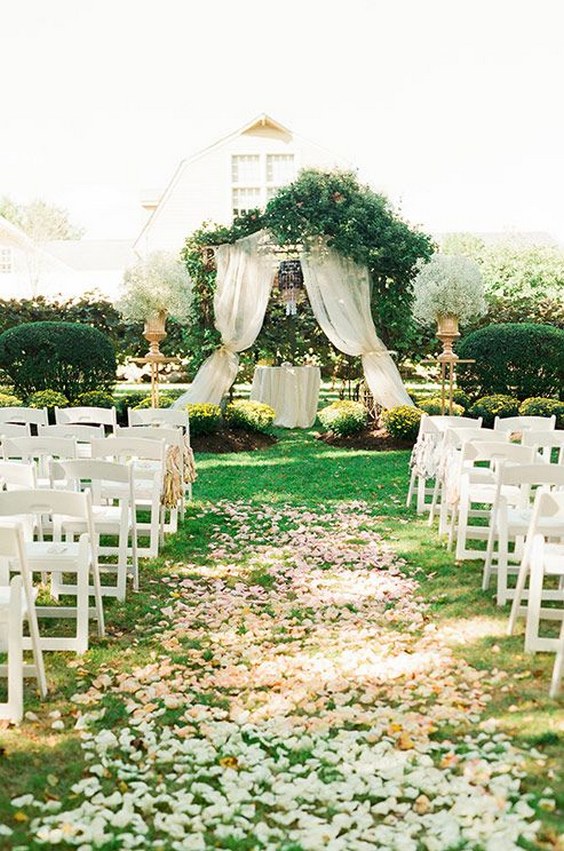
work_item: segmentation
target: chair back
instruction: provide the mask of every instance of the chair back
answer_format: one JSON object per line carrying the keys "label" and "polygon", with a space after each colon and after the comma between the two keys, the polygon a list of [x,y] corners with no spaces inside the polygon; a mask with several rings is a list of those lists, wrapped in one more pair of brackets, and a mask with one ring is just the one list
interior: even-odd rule
{"label": "chair back", "polygon": [[88,492],[80,493],[67,491],[47,489],[38,489],[33,491],[29,490],[22,490],[5,493],[0,492],[0,516],[8,516],[32,514],[37,515],[63,515],[87,520],[90,514],[90,496]]}
{"label": "chair back", "polygon": [[77,424],[103,425],[109,427],[114,433],[117,425],[117,413],[115,407],[110,408],[106,408],[94,406],[76,406],[78,407],[54,408],[56,424],[62,425]]}
{"label": "chair back", "polygon": [[522,445],[533,446],[537,452],[540,452],[544,460],[550,463],[554,452],[556,464],[564,464],[564,430],[546,431],[531,430],[523,433]]}
{"label": "chair back", "polygon": [[147,460],[164,462],[166,446],[165,439],[160,441],[152,439],[137,437],[108,437],[103,439],[96,439],[91,442],[92,450],[92,458],[118,459],[122,461],[133,460]]}
{"label": "chair back", "polygon": [[103,438],[105,435],[103,424],[96,425],[84,424],[56,424],[54,425],[40,426],[38,430],[38,436],[71,438],[79,443],[89,443],[92,438]]}
{"label": "chair back", "polygon": [[25,461],[37,460],[39,471],[42,476],[47,476],[49,463],[53,458],[68,459],[77,458],[77,445],[75,440],[70,438],[34,436],[28,437],[5,439],[2,443],[1,450],[4,459],[21,459]]}
{"label": "chair back", "polygon": [[146,426],[176,428],[181,427],[189,434],[189,415],[187,411],[179,409],[166,408],[162,409],[143,409],[137,410],[128,408],[128,424],[130,427],[141,426]]}
{"label": "chair back", "polygon": [[528,447],[507,442],[493,441],[471,441],[463,447],[467,459],[475,462],[486,461],[493,461],[497,462],[502,461],[509,464],[533,464],[535,459],[535,452],[533,447]]}
{"label": "chair back", "polygon": [[26,423],[21,423],[17,424],[13,423],[0,423],[0,441],[4,437],[27,437],[31,436],[30,424]]}
{"label": "chair back", "polygon": [[429,415],[429,419],[432,421],[439,431],[443,431],[447,428],[481,428],[483,423],[483,417],[475,418],[462,416],[446,415]]}
{"label": "chair back", "polygon": [[2,481],[6,490],[19,489],[33,489],[37,487],[37,480],[36,467],[34,463],[0,460],[0,481]]}
{"label": "chair back", "polygon": [[182,446],[184,437],[181,427],[175,428],[148,426],[122,427],[118,426],[116,432],[116,437],[121,438],[131,438],[136,439],[140,438],[160,441],[164,440],[167,445],[171,445]]}
{"label": "chair back", "polygon": [[496,416],[494,422],[494,431],[499,431],[520,432],[534,429],[539,430],[554,430],[556,423],[556,415],[550,417],[536,416],[517,416],[501,418]]}
{"label": "chair back", "polygon": [[0,423],[6,423],[34,425],[48,425],[48,412],[46,407],[41,409],[21,406],[23,407],[6,407],[0,408]]}

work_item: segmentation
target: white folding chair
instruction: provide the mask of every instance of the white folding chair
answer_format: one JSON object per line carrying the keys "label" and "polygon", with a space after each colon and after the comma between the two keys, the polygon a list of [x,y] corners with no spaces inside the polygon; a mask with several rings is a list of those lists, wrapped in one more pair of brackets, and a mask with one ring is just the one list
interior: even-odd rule
{"label": "white folding chair", "polygon": [[166,497],[166,491],[170,488],[172,495],[167,501],[176,503],[163,506],[169,510],[169,520],[164,519],[163,532],[176,533],[178,525],[179,510],[182,517],[185,509],[184,441],[184,436],[181,428],[173,428],[149,426],[123,427],[117,426],[116,436],[126,438],[141,438],[161,441],[164,440],[166,444],[166,464],[164,490]]}
{"label": "white folding chair", "polygon": [[[35,597],[30,570],[27,562],[21,526],[17,525],[11,526],[0,525],[0,649],[7,654],[7,664],[0,666],[0,675],[8,677],[8,690],[7,701],[0,704],[0,718],[16,723],[21,722],[23,715],[23,677],[35,676],[42,698],[48,693],[35,606]],[[33,656],[33,664],[24,664],[24,649],[31,649]],[[24,636],[24,621],[28,622],[30,633],[29,639]],[[14,571],[17,575],[10,580],[10,574]]]}
{"label": "white folding chair", "polygon": [[106,408],[94,406],[79,406],[75,407],[67,407],[63,408],[55,407],[54,411],[56,424],[63,425],[78,424],[103,425],[108,427],[111,433],[115,433],[117,425],[117,413],[115,407],[110,408]]}
{"label": "white folding chair", "polygon": [[2,457],[6,460],[19,459],[26,462],[33,461],[37,464],[38,477],[37,486],[41,488],[51,486],[50,471],[50,465],[53,460],[77,458],[77,445],[75,439],[60,437],[45,437],[40,435],[30,437],[6,438],[2,444]]}
{"label": "white folding chair", "polygon": [[8,491],[16,489],[17,490],[27,489],[34,490],[37,486],[37,470],[36,465],[32,462],[24,462],[0,460],[0,480],[3,484],[3,488]]}
{"label": "white folding chair", "polygon": [[[457,560],[475,559],[485,559],[485,549],[478,549],[476,545],[469,546],[468,541],[487,542],[490,532],[490,516],[496,490],[494,476],[496,463],[503,462],[507,464],[530,464],[534,462],[534,448],[502,442],[471,442],[463,445],[461,463],[460,485],[457,509],[453,512],[452,529],[452,537],[456,529],[456,552],[455,556]],[[519,499],[519,490],[508,488],[503,493],[509,498]],[[474,466],[481,463],[490,465],[486,469]],[[478,524],[473,524],[471,520],[478,520]]]}
{"label": "white folding chair", "polygon": [[539,430],[554,430],[556,423],[556,415],[550,417],[538,416],[517,416],[501,418],[496,416],[494,422],[494,431],[507,431],[517,433],[534,429]]}
{"label": "white folding chair", "polygon": [[[540,650],[559,651],[559,639],[539,637],[540,620],[561,620],[564,611],[560,608],[542,606],[542,601],[564,602],[563,584],[564,580],[564,491],[548,491],[540,489],[536,495],[532,516],[526,539],[513,600],[508,626],[508,634],[513,634],[519,616],[526,616],[525,649],[528,653]],[[558,577],[558,588],[544,589],[544,581],[546,576]],[[529,588],[527,593],[526,586],[529,578]]]}
{"label": "white folding chair", "polygon": [[[497,605],[503,605],[514,596],[514,590],[509,588],[508,581],[509,572],[517,573],[519,569],[517,565],[513,567],[509,564],[510,557],[509,546],[512,541],[515,545],[514,560],[522,558],[523,546],[533,515],[533,504],[537,488],[564,487],[564,466],[536,462],[531,464],[507,465],[501,462],[496,471],[496,487],[493,501],[489,535],[483,577],[483,591],[488,588],[492,571],[497,570]],[[557,524],[552,527],[545,525],[545,531],[564,532],[564,523]],[[510,500],[506,495],[509,489],[519,492]],[[497,554],[494,547],[497,542]]]}
{"label": "white folding chair", "polygon": [[[171,408],[159,409],[141,409],[139,410],[128,408],[128,423],[129,427],[147,427],[182,428],[185,440],[185,446],[183,454],[188,451],[191,455],[189,413],[185,410]],[[186,481],[185,492],[191,502],[193,496],[192,481]],[[193,465],[193,455],[189,460],[189,464]],[[183,466],[187,469],[186,465],[183,461]]]}
{"label": "white folding chair", "polygon": [[13,423],[0,423],[0,440],[4,437],[12,438],[13,437],[26,437],[31,436],[30,424],[26,423],[21,423],[17,424]]}
{"label": "white folding chair", "polygon": [[429,480],[435,480],[439,461],[439,447],[443,434],[448,427],[457,428],[474,426],[481,427],[483,418],[476,419],[446,415],[424,415],[420,421],[419,434],[410,459],[411,473],[406,505],[410,507],[416,489],[417,495],[416,510],[419,515],[430,509],[435,488],[428,485]]}
{"label": "white folding chair", "polygon": [[[99,558],[117,556],[117,564],[99,562],[98,566],[101,576],[111,574],[116,576],[116,585],[102,584],[101,591],[104,596],[116,596],[121,602],[125,599],[128,574],[132,576],[134,589],[138,591],[137,531],[132,469],[131,465],[96,459],[80,459],[73,461],[58,461],[54,466],[54,476],[60,468],[63,478],[78,490],[89,489],[92,497],[92,513],[95,532],[97,537],[96,551]],[[75,520],[62,522],[62,531],[65,537],[76,537],[88,530],[85,522]],[[101,543],[99,538],[103,535],[117,538],[117,544]],[[108,497],[106,493],[118,484],[119,488],[118,496]],[[58,587],[58,593],[66,593],[66,588]],[[131,553],[131,566],[127,563]],[[131,548],[128,540],[131,534]]]}
{"label": "white folding chair", "polygon": [[44,437],[59,437],[71,439],[76,441],[77,449],[77,457],[82,458],[90,458],[90,443],[92,439],[101,438],[105,437],[104,425],[76,424],[56,424],[54,425],[40,426],[38,430],[38,435]]}
{"label": "white folding chair", "polygon": [[559,692],[562,678],[564,674],[564,619],[563,621],[559,637],[559,641],[557,649],[549,693],[549,696],[553,699],[557,697]]}
{"label": "white folding chair", "polygon": [[48,424],[48,411],[46,407],[40,409],[22,406],[23,407],[6,407],[0,408],[0,423],[19,424],[32,425],[36,426]]}
{"label": "white folding chair", "polygon": [[558,464],[564,464],[564,430],[544,431],[533,430],[529,431],[524,431],[522,439],[523,445],[533,446],[542,459],[549,463],[554,462]]}
{"label": "white folding chair", "polygon": [[[76,606],[37,606],[36,610],[39,618],[76,618],[76,634],[72,636],[41,636],[40,642],[43,650],[71,650],[82,654],[88,649],[89,599],[89,573],[92,572],[95,604],[93,613],[97,621],[99,635],[104,636],[104,618],[99,571],[94,547],[95,537],[90,494],[49,490],[0,492],[0,518],[25,518],[24,531],[27,535],[25,551],[30,571],[51,575],[53,594],[57,596],[57,579],[64,574],[76,575],[76,585],[67,585],[65,592],[76,597]],[[62,541],[61,524],[76,519],[86,524],[88,534],[81,535],[79,542]],[[38,520],[46,516],[50,516],[53,535],[50,541],[32,539],[32,531]]]}
{"label": "white folding chair", "polygon": [[[164,514],[160,503],[164,485],[166,456],[166,442],[144,438],[106,437],[108,438],[92,440],[92,459],[98,458],[126,463],[130,462],[132,466],[135,502],[136,509],[149,511],[149,522],[137,520],[137,552],[140,557],[154,557],[158,555],[159,546],[163,533],[162,529]],[[116,496],[125,489],[117,486],[107,491],[108,495]],[[138,541],[148,536],[150,544],[142,546]]]}

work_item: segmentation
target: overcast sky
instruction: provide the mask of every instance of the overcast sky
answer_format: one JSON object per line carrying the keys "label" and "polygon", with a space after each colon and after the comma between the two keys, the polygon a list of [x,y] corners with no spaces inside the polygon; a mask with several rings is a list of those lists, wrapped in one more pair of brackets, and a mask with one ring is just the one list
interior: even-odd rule
{"label": "overcast sky", "polygon": [[386,192],[407,218],[433,231],[547,230],[564,242],[564,59],[560,0],[273,0],[29,0],[3,2],[0,29],[1,96],[0,101],[0,192],[24,201],[38,196],[67,207],[74,222],[87,228],[88,237],[125,238],[135,236],[143,218],[139,202],[143,189],[165,186],[180,160],[265,112],[297,132],[356,163],[361,179]]}

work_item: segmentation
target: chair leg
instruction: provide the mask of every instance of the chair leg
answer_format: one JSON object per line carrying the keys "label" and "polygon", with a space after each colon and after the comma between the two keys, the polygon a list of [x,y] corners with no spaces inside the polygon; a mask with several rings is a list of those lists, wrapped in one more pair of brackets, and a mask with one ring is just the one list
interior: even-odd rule
{"label": "chair leg", "polygon": [[[406,500],[406,507],[409,508],[411,504],[413,498],[415,481],[416,477],[415,469],[412,469],[409,483],[408,492]],[[189,497],[191,500],[191,492]],[[191,485],[188,486],[191,488]]]}
{"label": "chair leg", "polygon": [[8,692],[7,717],[14,723],[19,723],[23,717],[23,630],[22,607],[22,583],[21,576],[15,576],[11,583],[10,589],[10,607],[8,623]]}
{"label": "chair leg", "polygon": [[[538,645],[540,624],[540,615],[544,574],[542,559],[542,547],[534,547],[531,559],[530,577],[529,584],[529,593],[526,622],[525,637],[525,651],[534,653],[539,649]],[[540,554],[540,558],[535,557]]]}
{"label": "chair leg", "polygon": [[559,648],[556,654],[549,693],[549,698],[556,698],[560,689],[561,682],[564,671],[564,621],[563,621],[560,633],[559,642]]}

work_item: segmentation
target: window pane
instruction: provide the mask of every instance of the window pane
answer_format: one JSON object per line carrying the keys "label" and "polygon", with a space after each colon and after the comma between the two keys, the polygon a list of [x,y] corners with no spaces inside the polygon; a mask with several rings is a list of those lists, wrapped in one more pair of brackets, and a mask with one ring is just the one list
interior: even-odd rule
{"label": "window pane", "polygon": [[253,209],[260,207],[260,188],[234,188],[232,194],[232,205],[234,214],[239,215]]}
{"label": "window pane", "polygon": [[292,182],[295,176],[294,155],[290,154],[283,155],[267,155],[267,182],[273,184],[280,186]]}
{"label": "window pane", "polygon": [[12,271],[12,252],[11,248],[0,248],[0,274],[4,273],[9,275]]}
{"label": "window pane", "polygon": [[234,155],[232,158],[232,182],[245,184],[247,185],[260,184],[260,163],[258,155]]}

